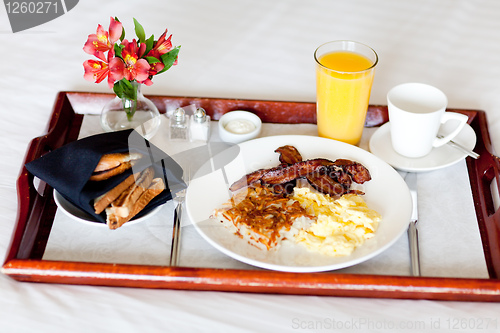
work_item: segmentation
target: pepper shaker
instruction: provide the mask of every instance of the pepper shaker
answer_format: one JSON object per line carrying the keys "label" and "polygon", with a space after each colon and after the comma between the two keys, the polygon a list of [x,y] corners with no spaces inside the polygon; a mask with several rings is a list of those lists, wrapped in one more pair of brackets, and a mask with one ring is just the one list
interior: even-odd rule
{"label": "pepper shaker", "polygon": [[170,136],[170,140],[177,141],[185,141],[189,139],[189,135],[188,128],[189,124],[188,119],[183,108],[177,108],[173,113],[170,119],[170,132],[169,130]]}
{"label": "pepper shaker", "polygon": [[210,116],[208,116],[203,108],[197,108],[190,120],[190,141],[200,141],[207,142],[209,138],[210,130]]}

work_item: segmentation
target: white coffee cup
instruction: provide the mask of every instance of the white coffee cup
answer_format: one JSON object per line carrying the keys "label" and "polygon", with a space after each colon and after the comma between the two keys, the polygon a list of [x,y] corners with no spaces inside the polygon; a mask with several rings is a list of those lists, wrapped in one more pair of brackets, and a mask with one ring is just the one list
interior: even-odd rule
{"label": "white coffee cup", "polygon": [[[445,112],[447,105],[447,97],[442,91],[432,86],[420,83],[406,83],[393,87],[387,95],[391,138],[394,150],[401,155],[412,158],[422,157],[430,153],[433,147],[439,147],[447,143],[460,133],[468,120],[467,116],[459,113],[451,112]],[[438,132],[441,134],[440,129],[444,131],[441,138],[437,138]],[[451,130],[449,125],[454,125]]]}

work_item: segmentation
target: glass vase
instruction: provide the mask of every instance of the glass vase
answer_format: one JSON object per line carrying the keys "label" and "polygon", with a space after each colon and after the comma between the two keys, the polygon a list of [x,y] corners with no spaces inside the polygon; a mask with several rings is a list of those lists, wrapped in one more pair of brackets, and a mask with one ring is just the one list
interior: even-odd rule
{"label": "glass vase", "polygon": [[116,97],[105,105],[102,111],[100,120],[102,128],[108,132],[130,129],[134,129],[146,139],[149,139],[155,135],[161,123],[161,119],[159,111],[152,101],[145,97],[141,92],[141,84],[132,81],[133,93],[133,97],[129,98],[125,97]]}

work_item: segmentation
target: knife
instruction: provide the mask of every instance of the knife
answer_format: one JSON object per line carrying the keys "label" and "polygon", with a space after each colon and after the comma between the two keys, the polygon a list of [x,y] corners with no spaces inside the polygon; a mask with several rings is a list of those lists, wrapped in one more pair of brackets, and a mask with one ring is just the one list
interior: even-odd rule
{"label": "knife", "polygon": [[414,276],[420,276],[420,260],[419,255],[418,232],[417,224],[418,220],[418,211],[417,188],[417,174],[410,172],[406,175],[405,180],[410,191],[411,196],[412,200],[412,212],[408,229],[409,248],[410,252],[411,266],[411,274]]}

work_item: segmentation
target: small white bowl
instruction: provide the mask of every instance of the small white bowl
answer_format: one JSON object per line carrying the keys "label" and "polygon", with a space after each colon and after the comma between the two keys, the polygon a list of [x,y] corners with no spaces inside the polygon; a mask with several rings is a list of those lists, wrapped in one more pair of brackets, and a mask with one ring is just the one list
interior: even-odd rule
{"label": "small white bowl", "polygon": [[[220,139],[226,142],[239,143],[256,138],[260,134],[262,126],[262,121],[258,116],[251,112],[245,111],[237,110],[235,111],[231,111],[223,115],[219,120],[218,126]],[[226,127],[230,122],[239,120],[251,122],[255,128],[250,131],[242,133],[237,133],[233,131],[228,130]]]}

